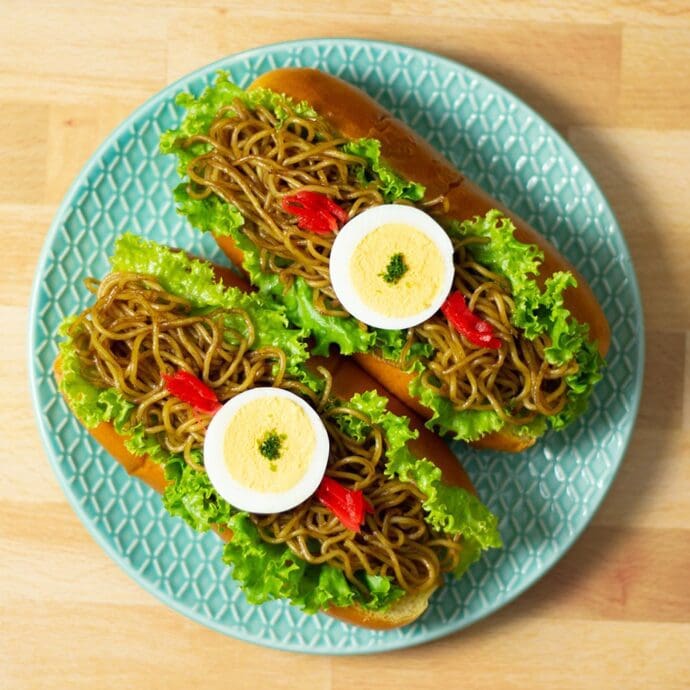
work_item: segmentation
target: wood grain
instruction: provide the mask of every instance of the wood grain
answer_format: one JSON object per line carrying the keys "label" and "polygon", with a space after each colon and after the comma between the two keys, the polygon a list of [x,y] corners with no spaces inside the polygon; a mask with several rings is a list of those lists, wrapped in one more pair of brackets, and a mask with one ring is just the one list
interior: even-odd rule
{"label": "wood grain", "polygon": [[[421,18],[418,0],[370,0],[237,2],[168,0],[31,2],[0,0],[0,196],[4,249],[0,288],[0,318],[5,336],[0,353],[0,466],[6,470],[0,491],[0,688],[185,688],[207,686],[334,689],[355,687],[598,688],[689,688],[690,682],[690,217],[687,210],[690,173],[690,6],[686,0],[577,0],[478,3],[443,0],[428,4]],[[333,659],[277,652],[235,641],[201,627],[164,607],[117,568],[93,541],[66,502],[50,470],[35,426],[27,384],[26,335],[30,285],[47,227],[73,177],[109,131],[150,95],[194,68],[233,52],[279,40],[326,35],[380,38],[429,49],[465,63],[500,81],[539,111],[567,137],[601,184],[621,223],[635,261],[645,308],[648,361],[639,420],[621,472],[593,523],[563,560],[538,584],[501,612],[465,631],[423,647],[372,657]]]}

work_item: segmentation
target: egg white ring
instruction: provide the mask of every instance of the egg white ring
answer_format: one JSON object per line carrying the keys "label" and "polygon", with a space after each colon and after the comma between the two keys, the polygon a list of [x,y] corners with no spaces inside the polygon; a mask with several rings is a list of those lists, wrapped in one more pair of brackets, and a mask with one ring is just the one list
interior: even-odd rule
{"label": "egg white ring", "polygon": [[[314,409],[300,397],[289,391],[278,388],[265,387],[251,389],[243,392],[228,401],[213,417],[207,430],[204,445],[204,465],[210,481],[220,496],[237,509],[254,513],[265,514],[281,512],[297,506],[315,492],[325,474],[329,453],[330,442],[327,431],[321,419]],[[260,492],[251,489],[233,479],[225,463],[224,450],[226,430],[233,418],[248,402],[263,398],[286,398],[295,403],[305,412],[315,435],[315,448],[304,475],[299,482],[286,491],[278,492]]]}
{"label": "egg white ring", "polygon": [[[427,320],[439,310],[452,288],[455,270],[453,260],[453,245],[447,233],[431,216],[420,210],[410,206],[390,204],[370,208],[357,215],[343,226],[336,237],[331,250],[329,265],[331,283],[338,299],[346,311],[359,320],[372,327],[390,330],[410,328]],[[353,287],[350,276],[350,265],[353,254],[360,243],[369,234],[385,224],[398,223],[408,225],[426,235],[434,244],[441,254],[444,267],[444,273],[441,286],[431,305],[427,309],[408,316],[386,316],[375,311],[364,302]]]}

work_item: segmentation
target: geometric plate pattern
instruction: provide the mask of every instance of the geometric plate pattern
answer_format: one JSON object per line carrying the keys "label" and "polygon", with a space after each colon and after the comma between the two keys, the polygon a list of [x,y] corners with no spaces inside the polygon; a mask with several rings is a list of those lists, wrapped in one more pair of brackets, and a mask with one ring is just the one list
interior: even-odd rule
{"label": "geometric plate pattern", "polygon": [[[37,269],[31,306],[29,359],[35,410],[47,454],[69,501],[100,545],[130,575],[163,602],[200,623],[237,638],[287,650],[335,654],[376,652],[413,645],[454,632],[499,608],[532,584],[562,556],[588,523],[606,493],[625,452],[639,404],[644,352],[642,313],[637,284],[629,253],[610,207],[586,168],[559,135],[525,104],[493,82],[462,65],[416,49],[381,42],[329,39],[282,43],[234,55],[195,72],[162,91],[138,109],[107,138],[76,179],[52,223]],[[561,434],[549,433],[532,450],[515,456],[455,447],[482,497],[499,516],[505,548],[485,556],[460,582],[450,582],[434,596],[427,612],[418,622],[401,630],[373,632],[341,623],[324,615],[306,616],[282,601],[250,606],[220,561],[221,544],[214,534],[198,535],[164,512],[158,496],[112,461],[77,423],[57,393],[51,370],[58,338],[56,330],[65,315],[81,310],[88,303],[83,277],[104,275],[114,238],[126,229],[222,262],[214,241],[191,229],[175,212],[171,192],[177,181],[173,158],[158,154],[159,134],[178,122],[181,114],[173,99],[180,90],[201,91],[222,67],[243,87],[264,71],[289,65],[311,66],[336,74],[360,87],[419,132],[468,175],[548,236],[590,282],[608,317],[613,335],[605,378],[598,385],[588,414]]]}

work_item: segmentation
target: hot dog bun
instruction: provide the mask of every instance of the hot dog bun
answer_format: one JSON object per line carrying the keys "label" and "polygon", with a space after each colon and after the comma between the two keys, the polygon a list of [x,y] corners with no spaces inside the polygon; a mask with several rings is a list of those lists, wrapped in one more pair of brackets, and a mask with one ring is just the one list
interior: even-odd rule
{"label": "hot dog bun", "polygon": [[[315,358],[310,361],[310,367],[326,367],[332,375],[332,395],[347,400],[355,393],[374,390],[389,399],[388,409],[395,414],[407,416],[410,420],[410,426],[419,432],[418,438],[409,444],[415,455],[431,460],[440,468],[444,482],[476,493],[471,481],[453,453],[441,439],[425,428],[422,420],[391,395],[375,380],[352,361],[343,357]],[[346,622],[374,629],[388,629],[403,626],[417,619],[427,609],[429,597],[441,583],[419,594],[408,594],[391,605],[387,610],[372,612],[357,606],[329,609],[326,613]],[[159,493],[163,492],[167,484],[162,467],[147,456],[135,456],[125,447],[126,437],[119,434],[111,423],[102,423],[88,430],[94,438],[122,465],[129,474],[142,480]],[[246,291],[252,288],[232,270],[218,266],[213,266],[215,275],[227,286],[233,286]],[[54,365],[55,376],[59,385],[62,377],[61,365],[59,356]],[[224,540],[232,539],[232,531],[219,528],[218,533]]]}
{"label": "hot dog bun", "polygon": [[[606,354],[610,341],[610,330],[606,319],[592,291],[578,271],[540,234],[461,174],[439,153],[422,138],[356,87],[328,74],[307,68],[283,68],[268,72],[258,78],[249,88],[263,87],[289,96],[297,101],[306,101],[321,115],[328,119],[335,128],[349,138],[371,137],[380,140],[382,156],[391,167],[404,177],[425,184],[427,199],[445,195],[449,203],[448,220],[462,220],[484,214],[491,209],[499,208],[510,217],[515,225],[517,240],[537,245],[544,254],[539,280],[541,284],[556,271],[570,271],[577,279],[578,287],[565,292],[565,305],[578,320],[589,325],[591,338],[595,340],[602,355]],[[408,392],[413,376],[374,354],[357,352],[354,357],[363,369],[423,418],[428,419],[431,412]],[[511,452],[519,452],[533,445],[536,439],[517,435],[507,428],[486,435],[471,444],[476,447]],[[217,242],[226,255],[238,266],[242,266],[243,254],[230,238],[218,236]]]}

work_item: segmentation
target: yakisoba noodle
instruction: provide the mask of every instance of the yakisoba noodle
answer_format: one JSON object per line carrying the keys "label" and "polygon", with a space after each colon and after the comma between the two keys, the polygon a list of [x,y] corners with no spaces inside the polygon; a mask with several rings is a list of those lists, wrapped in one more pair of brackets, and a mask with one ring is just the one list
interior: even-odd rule
{"label": "yakisoba noodle", "polygon": [[355,534],[343,528],[342,524],[328,509],[312,498],[291,511],[254,518],[263,539],[273,543],[284,543],[303,560],[313,564],[327,563],[342,569],[349,580],[365,592],[363,585],[356,576],[357,571],[390,576],[407,592],[423,591],[438,583],[439,574],[452,570],[457,565],[460,552],[458,539],[434,533],[425,521],[422,506],[423,495],[414,485],[385,477],[381,470],[385,446],[380,429],[373,427],[369,437],[360,444],[339,431],[336,419],[340,415],[353,416],[369,421],[360,412],[346,407],[325,409],[322,414],[328,430],[332,448],[327,474],[355,489],[361,489],[374,508],[374,513],[367,515],[361,533]]}
{"label": "yakisoba noodle", "polygon": [[[347,313],[340,308],[330,283],[329,258],[333,237],[321,236],[299,228],[281,207],[281,197],[297,188],[331,195],[346,203],[350,216],[370,206],[384,203],[380,193],[374,188],[362,188],[353,177],[350,166],[360,159],[337,150],[348,140],[335,137],[322,121],[289,116],[282,127],[278,128],[275,116],[263,107],[251,113],[238,101],[232,105],[221,109],[207,136],[194,136],[185,144],[204,143],[210,146],[209,152],[196,158],[189,168],[193,197],[202,198],[214,193],[238,207],[244,216],[247,236],[262,250],[262,269],[278,273],[287,284],[296,276],[302,276],[314,290],[315,306],[324,313],[347,317]],[[280,258],[289,264],[282,267]]]}
{"label": "yakisoba noodle", "polygon": [[[338,137],[322,118],[302,118],[291,111],[280,126],[272,113],[261,107],[251,112],[238,100],[219,111],[207,135],[190,137],[182,146],[205,145],[207,151],[193,159],[188,168],[191,197],[202,198],[214,193],[237,207],[245,218],[244,233],[261,251],[262,270],[279,274],[286,285],[299,275],[313,288],[315,306],[324,314],[346,316],[331,287],[328,263],[334,236],[318,235],[298,228],[295,218],[281,208],[281,198],[297,189],[325,193],[338,201],[351,217],[370,206],[385,203],[376,185],[362,185],[355,175],[363,160],[338,149],[348,140]],[[466,245],[478,239],[455,239],[456,289],[461,290],[478,316],[490,322],[506,345],[499,350],[482,349],[464,342],[443,317],[437,316],[409,332],[405,356],[416,340],[431,344],[435,352],[425,363],[424,385],[436,389],[459,410],[494,410],[506,421],[525,424],[539,414],[556,415],[567,403],[565,376],[577,370],[576,362],[556,368],[547,363],[543,353],[550,343],[544,335],[531,342],[521,337],[509,322],[514,306],[508,289],[499,277],[474,262]],[[432,213],[445,210],[447,201],[443,197],[426,203]]]}
{"label": "yakisoba noodle", "polygon": [[[438,389],[441,394],[454,401],[457,409],[494,410],[507,422],[526,423],[532,420],[536,414],[555,415],[561,411],[567,400],[566,376],[577,371],[577,363],[573,361],[561,366],[550,366],[545,357],[545,350],[550,344],[548,337],[542,335],[533,340],[519,337],[509,318],[515,306],[501,277],[475,262],[467,247],[484,239],[471,238],[453,239],[456,261],[455,288],[463,293],[471,310],[484,320],[492,324],[495,332],[507,344],[497,350],[473,347],[462,340],[456,330],[449,327],[445,318],[437,315],[414,329],[406,347],[410,347],[414,340],[426,341],[434,347],[436,356],[428,361],[422,380],[425,385]],[[507,400],[513,409],[512,415],[505,410]]]}
{"label": "yakisoba noodle", "polygon": [[[201,316],[192,314],[191,305],[185,300],[167,293],[152,279],[134,274],[112,273],[100,283],[94,280],[87,281],[87,287],[96,294],[96,302],[78,317],[70,331],[82,361],[83,369],[96,385],[115,388],[129,401],[136,405],[135,419],[169,451],[183,453],[186,462],[201,470],[195,457],[201,448],[210,417],[196,412],[188,405],[171,396],[164,387],[161,375],[181,369],[190,370],[214,390],[220,400],[226,400],[255,385],[268,384],[282,385],[285,371],[285,354],[278,349],[270,347],[249,351],[254,337],[252,321],[243,310],[220,310]],[[244,333],[230,329],[225,322],[227,316],[239,317]]]}
{"label": "yakisoba noodle", "polygon": [[326,369],[319,370],[326,380],[324,390],[320,396],[286,374],[284,352],[271,346],[252,350],[254,335],[251,317],[241,309],[218,310],[195,316],[189,302],[166,292],[155,280],[138,274],[112,273],[100,283],[92,279],[86,283],[97,299],[69,328],[86,376],[99,387],[116,389],[135,406],[133,419],[172,452],[180,452],[195,470],[204,472],[199,453],[211,415],[199,413],[166,392],[161,375],[185,368],[214,390],[222,403],[250,387],[260,385],[287,388],[309,398],[321,413],[329,433],[331,448],[327,473],[350,488],[361,489],[374,508],[358,535],[346,529],[339,520],[313,496],[292,510],[265,516],[252,516],[264,539],[273,543],[285,543],[299,557],[311,563],[328,563],[342,570],[354,585],[365,591],[361,574],[390,576],[407,592],[423,591],[436,585],[441,574],[454,568],[460,556],[460,540],[435,533],[424,520],[421,492],[413,485],[383,476],[385,441],[381,430],[372,424],[367,438],[359,442],[344,434],[337,421],[348,414],[369,423],[361,413],[346,406],[336,406],[329,397],[330,377]]}

